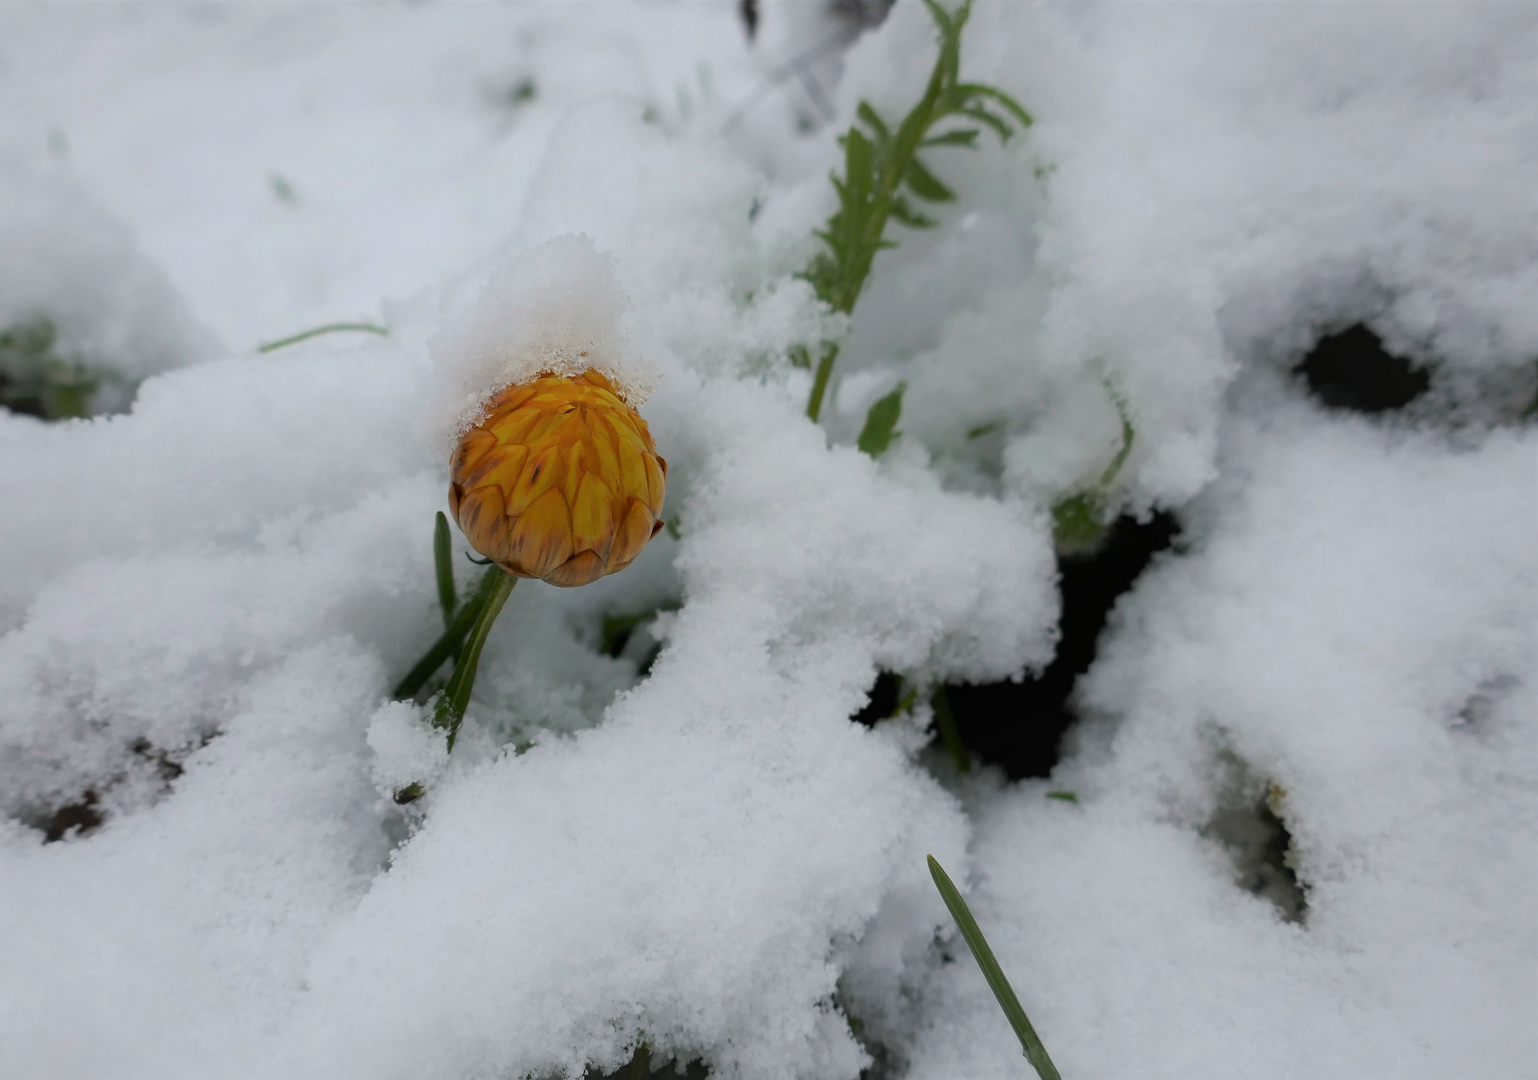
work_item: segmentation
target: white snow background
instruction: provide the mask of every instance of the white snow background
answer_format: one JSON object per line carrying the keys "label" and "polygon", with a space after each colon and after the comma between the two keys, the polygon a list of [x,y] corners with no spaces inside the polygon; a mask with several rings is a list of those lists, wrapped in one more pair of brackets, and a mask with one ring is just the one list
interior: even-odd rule
{"label": "white snow background", "polygon": [[[862,97],[897,115],[917,97],[933,58],[932,29],[916,0],[818,67],[834,118],[794,78],[762,92],[777,64],[841,32],[825,8],[763,0],[759,43],[748,46],[732,0],[694,3],[6,6],[0,8],[0,323],[44,312],[75,349],[144,381],[127,414],[56,424],[0,413],[0,1074],[16,1077],[545,1077],[620,1066],[644,1037],[657,1060],[703,1058],[716,1076],[855,1078],[878,1050],[882,1077],[1006,1077],[1028,1067],[928,879],[926,852],[956,876],[1064,1076],[1535,1076],[1538,1064],[1538,432],[1517,419],[1538,380],[1538,9],[1523,5],[1071,5],[977,0],[963,72],[1011,91],[1037,118],[1025,140],[932,158],[961,196],[937,228],[879,256],[822,430],[803,416],[809,378],[786,355],[829,329],[799,271],[831,206],[836,143]],[[529,296],[497,293],[570,233],[598,249],[595,318],[661,380],[643,411],[672,467],[665,531],[628,571],[577,591],[524,583],[490,639],[465,732],[451,760],[387,691],[438,632],[430,531],[447,483],[439,404],[461,387],[441,345],[467,302],[535,320]],[[929,711],[869,728],[851,723],[879,669],[962,682],[1014,677],[1051,659],[1058,610],[1049,507],[1114,456],[1119,422],[1105,384],[1121,393],[1138,432],[1121,494],[1130,513],[1176,512],[1185,530],[1121,601],[1076,699],[1083,720],[1051,781],[954,774],[926,746]],[[1288,370],[1321,334],[1361,320],[1432,373],[1432,391],[1403,414],[1371,417],[1323,408]],[[1302,923],[1245,887],[1210,824],[1236,790],[1272,792],[1308,904]],[[643,679],[637,653],[599,654],[601,618],[675,604],[648,632],[666,648]],[[906,379],[903,436],[878,464],[852,447],[865,406]],[[105,824],[45,845],[38,822],[92,790]],[[256,344],[332,321],[377,321],[390,336],[335,334],[266,354]],[[429,794],[405,811],[389,795],[415,776]]]}

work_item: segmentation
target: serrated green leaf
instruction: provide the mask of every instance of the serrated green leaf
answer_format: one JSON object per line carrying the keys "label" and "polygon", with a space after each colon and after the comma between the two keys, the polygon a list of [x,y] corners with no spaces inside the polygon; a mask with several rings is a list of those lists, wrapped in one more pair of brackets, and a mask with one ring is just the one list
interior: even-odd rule
{"label": "serrated green leaf", "polygon": [[873,458],[879,458],[899,434],[895,429],[901,414],[902,399],[907,384],[900,382],[892,391],[871,405],[857,443],[859,449]]}
{"label": "serrated green leaf", "polygon": [[909,190],[918,197],[930,202],[938,203],[955,201],[956,194],[939,181],[916,157],[909,161],[904,174],[904,181]]}

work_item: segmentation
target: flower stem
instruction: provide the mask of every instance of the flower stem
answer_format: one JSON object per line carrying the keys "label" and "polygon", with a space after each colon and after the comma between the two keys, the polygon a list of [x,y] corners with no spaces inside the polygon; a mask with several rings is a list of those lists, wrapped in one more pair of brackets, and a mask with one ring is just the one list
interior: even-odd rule
{"label": "flower stem", "polygon": [[492,626],[517,582],[517,578],[494,566],[488,573],[491,587],[477,613],[474,626],[445,689],[437,704],[432,726],[447,730],[448,750],[452,750],[471,695],[481,652]]}
{"label": "flower stem", "polygon": [[822,352],[816,371],[814,383],[808,403],[807,414],[814,424],[818,422],[825,394],[833,367],[840,350],[838,343],[824,342]]}

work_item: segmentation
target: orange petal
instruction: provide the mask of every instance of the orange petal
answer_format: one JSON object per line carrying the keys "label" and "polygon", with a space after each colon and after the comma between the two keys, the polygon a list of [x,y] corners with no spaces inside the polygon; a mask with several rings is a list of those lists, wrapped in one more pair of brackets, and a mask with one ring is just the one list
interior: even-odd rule
{"label": "orange petal", "polygon": [[572,444],[567,448],[562,465],[564,471],[562,477],[562,489],[569,505],[575,506],[580,483],[585,473],[585,456],[583,444],[579,441]]}
{"label": "orange petal", "polygon": [[530,504],[553,486],[558,472],[557,463],[560,448],[552,446],[531,457],[526,463],[506,502],[507,516],[516,517],[524,513]]}
{"label": "orange petal", "polygon": [[605,566],[603,561],[595,551],[589,550],[580,552],[563,563],[543,579],[556,586],[572,587],[585,585],[605,575]]}
{"label": "orange petal", "polygon": [[615,490],[619,493],[629,496],[640,496],[644,498],[649,492],[646,467],[642,459],[642,450],[632,442],[623,438],[616,438],[616,446],[620,478]]}
{"label": "orange petal", "polygon": [[481,456],[496,444],[496,438],[482,427],[468,432],[461,438],[452,455],[450,463],[451,474],[456,474],[474,466]]}
{"label": "orange petal", "polygon": [[457,522],[459,515],[462,494],[461,490],[457,484],[451,482],[449,486],[448,503],[450,510],[450,516]]}
{"label": "orange petal", "polygon": [[545,577],[572,556],[573,550],[570,515],[566,501],[558,489],[551,488],[534,500],[513,524],[508,543],[505,561],[534,577]]}
{"label": "orange petal", "polygon": [[647,471],[649,495],[647,501],[650,508],[655,516],[660,517],[665,495],[665,474],[656,456],[650,453],[642,454]]}
{"label": "orange petal", "polygon": [[504,511],[504,502],[501,490],[493,485],[486,485],[471,490],[461,498],[456,516],[460,526],[471,546],[484,556],[498,560],[502,558],[507,536],[507,521]]}
{"label": "orange petal", "polygon": [[628,500],[624,517],[616,531],[608,560],[611,572],[633,560],[639,553],[654,533],[654,518],[642,499],[633,497]]}
{"label": "orange petal", "polygon": [[495,434],[498,441],[505,445],[516,445],[528,443],[527,434],[534,424],[544,414],[539,410],[525,405],[503,414],[498,413],[487,425]]}
{"label": "orange petal", "polygon": [[485,454],[475,466],[464,475],[456,474],[454,478],[466,489],[472,489],[486,483],[494,483],[501,487],[505,493],[511,489],[522,471],[528,452],[526,447],[519,445],[498,447]]}
{"label": "orange petal", "polygon": [[596,473],[585,473],[582,477],[576,498],[572,503],[572,528],[574,547],[578,552],[590,549],[596,551],[602,560],[607,560],[615,531],[613,494]]}
{"label": "orange petal", "polygon": [[615,447],[615,441],[610,432],[600,425],[594,425],[590,430],[588,439],[592,453],[588,459],[590,468],[595,468],[607,487],[612,491],[620,490],[620,468]]}

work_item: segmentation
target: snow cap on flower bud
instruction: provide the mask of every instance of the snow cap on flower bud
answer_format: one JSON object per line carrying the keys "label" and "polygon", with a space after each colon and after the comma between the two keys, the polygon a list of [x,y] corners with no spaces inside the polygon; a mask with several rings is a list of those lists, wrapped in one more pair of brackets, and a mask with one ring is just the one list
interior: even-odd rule
{"label": "snow cap on flower bud", "polygon": [[612,258],[598,251],[589,236],[567,234],[507,255],[491,267],[478,294],[466,304],[462,296],[451,299],[440,333],[432,341],[437,422],[441,432],[454,441],[481,421],[494,394],[545,374],[575,376],[592,369],[605,377],[618,398],[633,407],[642,405],[658,381],[654,369],[626,355],[622,318],[632,305],[618,283]]}
{"label": "snow cap on flower bud", "polygon": [[626,567],[660,528],[667,467],[636,408],[650,390],[656,375],[624,358],[621,318],[630,305],[617,283],[612,264],[585,236],[563,236],[520,254],[492,273],[479,297],[464,313],[450,318],[434,344],[435,363],[447,386],[454,442],[450,465],[449,508],[472,546],[512,574],[569,586],[582,585]]}

